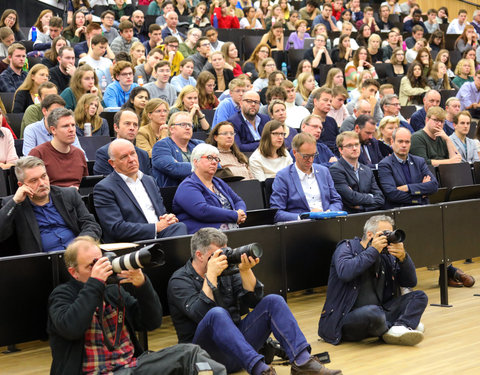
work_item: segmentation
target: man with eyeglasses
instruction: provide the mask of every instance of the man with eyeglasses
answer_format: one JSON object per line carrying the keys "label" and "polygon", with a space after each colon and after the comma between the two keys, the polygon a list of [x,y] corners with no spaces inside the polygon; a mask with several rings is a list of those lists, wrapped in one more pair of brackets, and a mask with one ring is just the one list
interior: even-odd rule
{"label": "man with eyeglasses", "polygon": [[338,162],[334,163],[329,169],[333,180],[335,188],[342,198],[344,210],[350,213],[366,212],[378,210],[382,209],[385,201],[382,193],[376,182],[372,170],[358,161],[360,154],[360,141],[357,133],[352,131],[348,131],[342,133],[337,136],[337,144],[341,157]]}
{"label": "man with eyeglasses", "polygon": [[220,122],[224,121],[228,121],[229,118],[234,115],[241,110],[240,107],[243,97],[246,91],[247,84],[243,79],[236,78],[231,80],[228,86],[229,90],[230,96],[220,102],[217,108],[216,108],[212,124],[212,128]]}
{"label": "man with eyeglasses", "polygon": [[[301,125],[301,133],[311,134],[316,140],[317,151],[313,163],[328,167],[337,161],[337,159],[330,149],[324,144],[317,141],[320,139],[323,128],[322,122],[320,117],[316,115],[309,115],[302,120]],[[294,160],[296,160],[292,149],[290,152]]]}
{"label": "man with eyeglasses", "polygon": [[139,85],[134,82],[134,66],[130,62],[124,61],[120,61],[115,64],[113,70],[113,74],[115,81],[108,85],[105,91],[103,101],[106,107],[121,107],[124,103],[128,101],[131,90]]}
{"label": "man with eyeglasses", "polygon": [[376,130],[376,125],[375,120],[372,116],[368,115],[361,115],[355,120],[355,124],[354,131],[358,134],[361,145],[361,152],[359,158],[359,162],[372,168],[373,168],[384,158],[380,150],[378,141],[374,137]]}
{"label": "man with eyeglasses", "polygon": [[189,112],[180,111],[172,114],[168,122],[169,132],[170,136],[159,141],[155,144],[152,150],[152,169],[153,175],[159,187],[177,186],[188,176],[192,173],[191,162],[191,154],[196,145],[204,142],[200,140],[192,139],[193,131],[193,124]]}
{"label": "man with eyeglasses", "polygon": [[425,127],[412,135],[410,152],[414,155],[419,156],[425,159],[426,163],[435,166],[442,164],[449,164],[460,163],[462,159],[452,140],[446,134],[443,129],[445,118],[445,111],[439,107],[432,107],[428,110]]}
{"label": "man with eyeglasses", "polygon": [[193,75],[196,80],[200,72],[204,70],[206,64],[208,63],[208,59],[211,53],[211,46],[209,41],[207,37],[200,37],[196,43],[195,47],[197,52],[189,57],[194,61],[194,68]]}
{"label": "man with eyeglasses", "polygon": [[400,116],[400,110],[401,106],[397,94],[386,94],[380,101],[380,106],[383,112],[384,117],[388,116],[397,117],[400,119],[400,127],[403,127],[409,130],[413,135],[414,130],[408,122],[403,120]]}
{"label": "man with eyeglasses", "polygon": [[226,120],[233,124],[236,133],[235,142],[242,152],[254,152],[258,147],[262,132],[265,125],[270,119],[269,116],[258,113],[260,108],[260,97],[258,93],[252,90],[245,93],[241,101],[241,110],[230,117]]}
{"label": "man with eyeglasses", "polygon": [[[424,96],[423,101],[424,107],[416,111],[412,116],[410,120],[410,124],[415,131],[418,131],[424,128],[425,124],[426,115],[428,111],[431,107],[439,106],[441,101],[441,96],[439,92],[435,90],[429,90]],[[458,98],[458,93],[457,96]]]}
{"label": "man with eyeglasses", "polygon": [[113,27],[115,20],[115,14],[112,10],[107,10],[102,13],[100,17],[102,22],[101,27],[103,32],[102,35],[107,39],[110,46],[114,39],[118,37],[120,35],[115,27]]}
{"label": "man with eyeglasses", "polygon": [[167,36],[164,41],[165,46],[164,47],[164,51],[165,55],[164,59],[170,63],[171,69],[171,77],[179,74],[180,63],[184,58],[181,52],[178,51],[179,43],[177,39],[173,36]]}
{"label": "man with eyeglasses", "polygon": [[139,169],[139,163],[137,153],[133,144],[126,139],[116,139],[110,143],[108,148],[109,164],[113,167],[114,171],[95,186],[93,195],[95,207],[99,222],[103,230],[103,238],[105,242],[135,241],[184,235],[188,234],[184,223],[180,223],[174,214],[167,214],[160,192],[153,177],[143,174]]}
{"label": "man with eyeglasses", "polygon": [[175,87],[171,84],[169,82],[171,75],[171,69],[169,61],[162,60],[155,64],[154,70],[158,79],[154,82],[150,82],[143,86],[149,93],[151,98],[159,98],[164,100],[170,105],[168,106],[173,106],[175,102],[177,97],[177,93]]}
{"label": "man with eyeglasses", "polygon": [[278,172],[273,183],[272,188],[273,192],[270,199],[270,207],[277,210],[275,217],[275,222],[282,222],[300,220],[300,213],[309,212],[335,211],[342,210],[342,199],[334,187],[334,183],[327,167],[312,163],[317,155],[317,143],[314,137],[310,134],[301,132],[293,138],[292,144],[295,163],[285,168]]}
{"label": "man with eyeglasses", "polygon": [[[114,117],[114,129],[117,139],[125,139],[129,141],[133,144],[139,129],[139,120],[137,114],[131,109],[124,109],[117,112]],[[112,173],[113,169],[109,162],[108,149],[110,142],[97,150],[95,158],[95,163],[93,169],[95,175],[102,175],[106,176]],[[137,152],[141,172],[147,175],[151,175],[150,159],[147,152],[135,146],[136,154]]]}

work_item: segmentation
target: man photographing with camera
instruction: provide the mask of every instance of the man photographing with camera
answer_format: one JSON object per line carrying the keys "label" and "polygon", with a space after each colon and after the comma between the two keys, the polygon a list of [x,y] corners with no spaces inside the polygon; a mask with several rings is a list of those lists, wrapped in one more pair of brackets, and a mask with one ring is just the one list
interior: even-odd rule
{"label": "man photographing with camera", "polygon": [[[87,236],[81,236],[73,240],[65,251],[64,258],[71,280],[55,288],[49,297],[48,320],[48,329],[53,360],[50,374],[112,374],[119,375],[150,374],[177,374],[181,368],[184,374],[196,374],[194,365],[206,362],[214,369],[214,374],[222,375],[226,374],[223,366],[211,360],[207,353],[196,345],[178,345],[150,353],[144,352],[136,336],[135,331],[152,330],[160,326],[162,321],[162,307],[158,297],[149,280],[140,269],[120,271],[117,275],[120,280],[118,284],[109,284],[109,277],[113,274],[112,265],[109,259],[103,255],[95,240]],[[119,285],[128,284],[133,286],[130,293]]]}
{"label": "man photographing with camera", "polygon": [[358,341],[371,337],[382,337],[387,344],[415,345],[423,340],[423,325],[419,321],[429,301],[424,291],[412,291],[401,295],[400,288],[413,288],[417,282],[414,263],[404,249],[403,241],[405,234],[399,231],[392,232],[394,223],[391,217],[383,215],[372,216],[365,224],[362,239],[357,237],[351,240],[344,240],[339,243],[332,258],[328,283],[327,298],[320,317],[318,333],[325,341],[336,345],[342,341]]}
{"label": "man photographing with camera", "polygon": [[[267,375],[276,374],[274,369],[266,365],[263,356],[257,352],[263,345],[272,332],[286,352],[291,362],[291,374],[296,375],[302,374],[321,375],[341,374],[340,370],[328,370],[310,354],[310,347],[284,299],[276,294],[263,297],[263,284],[257,280],[252,270],[261,260],[243,253],[244,248],[253,248],[253,244],[229,251],[237,254],[238,272],[223,274],[229,265],[225,253],[228,239],[225,234],[215,228],[202,228],[191,238],[191,260],[173,274],[168,284],[168,297],[171,316],[180,342],[192,342],[199,345],[209,353],[213,359],[225,365],[228,372],[238,371],[242,368],[255,375]],[[245,318],[240,317],[248,312]]]}

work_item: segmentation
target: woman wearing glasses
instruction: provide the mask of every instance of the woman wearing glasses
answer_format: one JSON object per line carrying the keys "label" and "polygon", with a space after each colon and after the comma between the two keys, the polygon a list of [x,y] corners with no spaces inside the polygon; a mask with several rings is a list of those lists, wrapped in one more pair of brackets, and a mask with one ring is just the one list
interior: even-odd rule
{"label": "woman wearing glasses", "polygon": [[181,222],[185,223],[189,234],[195,233],[199,229],[206,227],[214,227],[223,230],[238,228],[238,224],[245,222],[246,218],[246,206],[243,200],[222,180],[214,176],[217,170],[220,161],[218,148],[205,143],[196,146],[192,152],[191,161],[193,168],[193,173],[182,182],[177,189],[173,202],[173,211]]}
{"label": "woman wearing glasses", "polygon": [[285,145],[286,130],[282,122],[275,120],[267,122],[263,130],[259,146],[250,157],[250,169],[255,179],[262,181],[266,180],[268,178],[274,178],[277,172],[291,164],[293,161]]}
{"label": "woman wearing glasses", "polygon": [[249,170],[248,159],[239,149],[235,142],[235,133],[233,125],[227,121],[222,121],[214,127],[206,141],[206,143],[210,144],[218,148],[219,152],[220,163],[223,169],[228,169],[233,176],[242,176],[246,180],[253,179],[253,176]]}

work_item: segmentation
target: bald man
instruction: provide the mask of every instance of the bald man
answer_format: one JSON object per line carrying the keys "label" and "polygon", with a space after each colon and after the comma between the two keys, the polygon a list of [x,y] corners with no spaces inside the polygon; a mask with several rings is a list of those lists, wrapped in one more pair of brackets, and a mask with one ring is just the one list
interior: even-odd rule
{"label": "bald man", "polygon": [[166,213],[161,195],[153,177],[143,174],[139,169],[138,155],[132,143],[125,139],[115,139],[108,147],[109,163],[115,171],[95,186],[94,191],[94,202],[99,221],[104,231],[103,239],[107,242],[130,241],[135,241],[184,235],[187,234],[186,226],[178,221],[175,215]]}

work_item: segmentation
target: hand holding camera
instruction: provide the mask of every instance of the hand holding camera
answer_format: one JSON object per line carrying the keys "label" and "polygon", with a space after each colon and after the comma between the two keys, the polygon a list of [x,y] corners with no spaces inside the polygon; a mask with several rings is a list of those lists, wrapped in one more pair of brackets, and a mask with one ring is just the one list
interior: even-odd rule
{"label": "hand holding camera", "polygon": [[248,255],[244,252],[241,256],[241,262],[238,266],[240,272],[245,272],[249,270],[258,264],[260,260],[260,258],[255,258],[251,256],[246,256]]}
{"label": "hand holding camera", "polygon": [[139,287],[144,284],[145,280],[145,277],[141,269],[136,269],[134,270],[125,270],[119,273],[118,275],[120,279],[120,284],[126,283],[130,283],[134,285],[135,287]]}
{"label": "hand holding camera", "polygon": [[107,281],[108,277],[112,275],[113,274],[112,265],[110,261],[107,257],[104,256],[95,261],[92,267],[91,277],[101,280],[105,282]]}
{"label": "hand holding camera", "polygon": [[372,248],[373,246],[380,254],[383,250],[388,244],[387,238],[383,231],[380,231],[376,233],[372,240],[371,244]]}
{"label": "hand holding camera", "polygon": [[406,256],[406,254],[403,243],[396,243],[394,244],[389,244],[387,248],[389,253],[394,256],[402,263]]}
{"label": "hand holding camera", "polygon": [[227,256],[224,254],[222,249],[218,249],[213,253],[208,262],[207,269],[207,275],[210,280],[210,276],[215,277],[215,278],[221,275],[222,273],[228,266]]}

